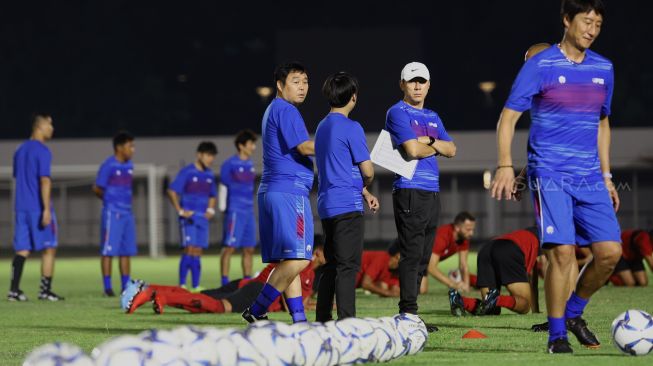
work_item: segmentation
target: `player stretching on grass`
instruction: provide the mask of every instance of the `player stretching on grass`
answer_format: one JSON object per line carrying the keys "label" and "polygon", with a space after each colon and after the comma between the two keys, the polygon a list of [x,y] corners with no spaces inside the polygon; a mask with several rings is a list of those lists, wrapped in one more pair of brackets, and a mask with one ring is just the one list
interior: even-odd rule
{"label": "player stretching on grass", "polygon": [[179,216],[181,243],[184,249],[179,266],[179,283],[181,287],[185,287],[187,274],[190,269],[192,281],[192,290],[197,291],[202,290],[199,286],[201,274],[201,264],[200,259],[203,249],[207,249],[209,242],[209,221],[215,214],[216,197],[217,192],[214,174],[210,168],[218,152],[216,146],[211,142],[201,142],[197,148],[196,161],[180,170],[178,174],[168,189],[168,196]]}
{"label": "player stretching on grass", "polygon": [[262,120],[263,172],[258,192],[259,226],[262,259],[264,263],[279,262],[253,304],[243,312],[242,317],[250,323],[267,318],[268,307],[284,292],[293,322],[302,322],[306,320],[301,294],[301,284],[298,274],[309,264],[313,249],[313,218],[308,196],[313,184],[313,161],[309,156],[314,155],[314,142],[310,140],[303,120],[297,108],[305,99],[308,91],[308,75],[303,65],[294,62],[278,66],[274,73],[277,95],[267,108]]}
{"label": "player stretching on grass", "polygon": [[[498,199],[509,199],[513,196],[515,175],[512,165],[511,144],[516,123],[523,112],[531,108],[532,121],[528,147],[528,179],[533,195],[542,246],[547,252],[550,264],[546,272],[545,287],[549,326],[548,352],[553,353],[573,353],[567,338],[567,329],[571,330],[583,346],[597,349],[600,344],[581,316],[590,298],[608,279],[621,254],[619,227],[615,213],[619,205],[618,195],[611,179],[609,158],[610,130],[608,117],[613,89],[613,68],[610,61],[588,49],[598,35],[603,21],[604,7],[600,0],[567,0],[562,3],[561,15],[565,29],[564,37],[560,43],[541,52],[526,62],[516,79],[498,124],[498,167],[490,193]],[[574,243],[582,246],[591,245],[593,259],[580,276],[575,290],[569,298],[569,281],[575,259]]]}

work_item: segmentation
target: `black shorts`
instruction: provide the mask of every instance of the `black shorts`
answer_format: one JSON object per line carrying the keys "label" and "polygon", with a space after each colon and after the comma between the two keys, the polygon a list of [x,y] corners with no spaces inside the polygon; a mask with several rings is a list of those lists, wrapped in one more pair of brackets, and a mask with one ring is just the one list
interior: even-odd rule
{"label": "black shorts", "polygon": [[209,289],[201,291],[202,294],[209,296],[215,299],[221,299],[225,298],[230,294],[238,290],[238,286],[241,280],[242,279],[237,279],[231,281],[225,285],[224,285],[219,288],[213,289]]}
{"label": "black shorts", "polygon": [[504,285],[520,282],[528,282],[528,275],[526,270],[524,254],[516,244],[509,240],[499,239],[487,243],[479,252],[477,258],[477,269],[478,273],[477,284],[477,288],[498,288]]}
{"label": "black shorts", "polygon": [[251,281],[241,288],[225,297],[224,300],[227,300],[231,304],[233,313],[241,313],[248,307],[252,305],[263,288],[264,284],[260,282],[256,281]]}
{"label": "black shorts", "polygon": [[622,271],[629,270],[633,272],[645,271],[644,265],[642,259],[636,260],[627,260],[623,257],[621,257],[615,268],[614,273],[618,273]]}

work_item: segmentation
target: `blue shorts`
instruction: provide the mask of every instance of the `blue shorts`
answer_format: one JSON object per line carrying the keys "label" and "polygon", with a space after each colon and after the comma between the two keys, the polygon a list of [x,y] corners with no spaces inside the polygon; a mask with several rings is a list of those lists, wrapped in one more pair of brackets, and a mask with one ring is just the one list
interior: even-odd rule
{"label": "blue shorts", "polygon": [[250,248],[256,246],[256,226],[253,212],[239,212],[235,211],[225,213],[223,228],[223,245],[227,247],[239,248],[243,247]]}
{"label": "blue shorts", "polygon": [[134,215],[130,212],[119,212],[110,210],[105,208],[102,212],[101,235],[100,239],[101,255],[110,257],[117,256],[134,256],[137,254],[136,229]]}
{"label": "blue shorts", "polygon": [[596,242],[608,241],[621,242],[619,226],[609,193],[602,182],[596,183],[573,184],[557,178],[535,177],[529,177],[529,186],[531,187],[536,217],[542,244],[566,244],[582,246],[586,246]]}
{"label": "blue shorts", "polygon": [[266,192],[258,195],[259,221],[259,235],[261,243],[261,255],[264,263],[278,262],[285,259],[312,259],[314,228],[310,202],[308,197],[294,194],[278,192]]}
{"label": "blue shorts", "polygon": [[39,251],[50,248],[55,248],[58,246],[57,235],[56,215],[52,212],[51,224],[46,227],[41,227],[41,212],[23,211],[17,211],[15,215],[14,244],[15,251]]}
{"label": "blue shorts", "polygon": [[209,222],[204,216],[195,215],[189,218],[179,218],[181,245],[184,248],[191,246],[205,249],[208,248],[209,240]]}

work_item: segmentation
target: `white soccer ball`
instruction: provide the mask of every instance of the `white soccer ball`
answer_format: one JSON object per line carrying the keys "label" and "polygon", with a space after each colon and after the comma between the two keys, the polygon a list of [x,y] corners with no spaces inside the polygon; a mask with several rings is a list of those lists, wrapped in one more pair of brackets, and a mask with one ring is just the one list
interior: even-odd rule
{"label": "white soccer ball", "polygon": [[172,330],[181,342],[181,353],[185,362],[189,365],[194,366],[216,365],[219,359],[218,350],[215,346],[215,338],[209,335],[209,332],[201,328],[190,326],[185,326]]}
{"label": "white soccer ball", "polygon": [[394,346],[392,354],[390,359],[395,359],[405,355],[408,349],[407,344],[407,339],[398,331],[397,327],[398,323],[394,317],[382,317],[377,320],[383,324],[383,329],[385,329],[392,338],[392,342]]}
{"label": "white soccer ball", "polygon": [[339,320],[336,325],[341,330],[346,329],[351,332],[351,336],[358,339],[357,343],[359,356],[356,362],[359,363],[363,363],[370,362],[375,360],[375,352],[377,341],[377,335],[372,325],[366,320],[358,318],[345,318],[347,319]]}
{"label": "white soccer ball", "polygon": [[94,349],[91,354],[95,362],[95,366],[110,366],[133,365],[142,365],[148,360],[151,349],[151,345],[140,337],[128,335],[130,336],[122,336],[111,339],[105,342]]}
{"label": "white soccer ball", "polygon": [[28,354],[22,366],[93,366],[94,362],[89,356],[85,354],[81,348],[75,345],[67,343],[56,342],[37,347]]}
{"label": "white soccer ball", "polygon": [[393,358],[395,351],[395,339],[396,329],[388,323],[376,318],[364,318],[370,325],[373,328],[376,335],[376,343],[373,355],[374,361],[379,362],[385,362],[389,361]]}
{"label": "white soccer ball", "polygon": [[164,365],[168,366],[177,365],[185,365],[185,361],[183,361],[182,342],[178,333],[171,330],[162,330],[152,329],[141,334],[141,339],[149,343],[151,351],[148,363],[154,365]]}
{"label": "white soccer ball", "polygon": [[409,355],[413,355],[423,350],[424,347],[428,338],[428,332],[425,324],[417,315],[405,313],[394,315],[397,331],[404,341],[405,353]]}
{"label": "white soccer ball", "polygon": [[358,330],[352,323],[343,321],[330,321],[324,324],[328,332],[333,335],[334,344],[340,355],[339,365],[348,365],[364,361],[361,351],[362,347],[361,344],[362,340],[358,335]]}
{"label": "white soccer ball", "polygon": [[298,340],[294,337],[287,324],[268,321],[261,321],[250,325],[245,331],[244,336],[248,339],[250,343],[257,345],[267,345],[265,355],[270,366],[299,365],[304,365],[305,363]]}
{"label": "white soccer ball", "polygon": [[653,318],[646,312],[639,310],[628,310],[617,317],[612,324],[611,332],[615,346],[623,353],[635,356],[639,356],[649,354],[653,349]]}
{"label": "white soccer ball", "polygon": [[298,340],[305,364],[305,365],[322,366],[329,366],[338,364],[339,360],[339,353],[332,344],[332,336],[321,323],[309,323],[303,322],[294,324],[290,328],[293,336]]}
{"label": "white soccer ball", "polygon": [[[241,332],[239,330],[232,328],[224,328],[204,327],[199,329],[205,334],[205,338],[197,342],[207,343],[216,354],[217,360],[210,365],[233,365],[237,364],[237,359],[238,355],[237,346],[232,339],[232,334]],[[186,358],[192,366],[199,363],[194,363],[201,357],[189,357],[187,354]],[[188,352],[194,352],[192,349]],[[200,351],[205,353],[205,350]],[[197,347],[201,347],[198,344]]]}
{"label": "white soccer ball", "polygon": [[456,283],[462,282],[462,275],[460,270],[459,269],[449,270],[448,275],[449,279]]}
{"label": "white soccer ball", "polygon": [[[236,358],[236,364],[240,366],[268,366],[268,361],[266,354],[269,351],[267,347],[263,348],[256,344],[251,343],[249,339],[245,335],[245,331],[236,331],[231,333],[229,337],[235,346],[235,350],[237,351]],[[268,342],[263,344],[269,344],[269,339]]]}

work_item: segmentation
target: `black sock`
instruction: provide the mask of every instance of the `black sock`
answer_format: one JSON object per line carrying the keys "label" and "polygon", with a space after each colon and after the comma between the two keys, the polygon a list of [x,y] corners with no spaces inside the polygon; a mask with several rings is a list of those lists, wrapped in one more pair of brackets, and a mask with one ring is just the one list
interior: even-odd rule
{"label": "black sock", "polygon": [[17,292],[19,289],[20,282],[23,271],[25,260],[26,262],[26,257],[20,255],[16,255],[13,260],[12,265],[12,275],[11,280],[10,291]]}
{"label": "black sock", "polygon": [[40,289],[42,293],[49,293],[51,290],[52,277],[41,276],[41,284]]}

